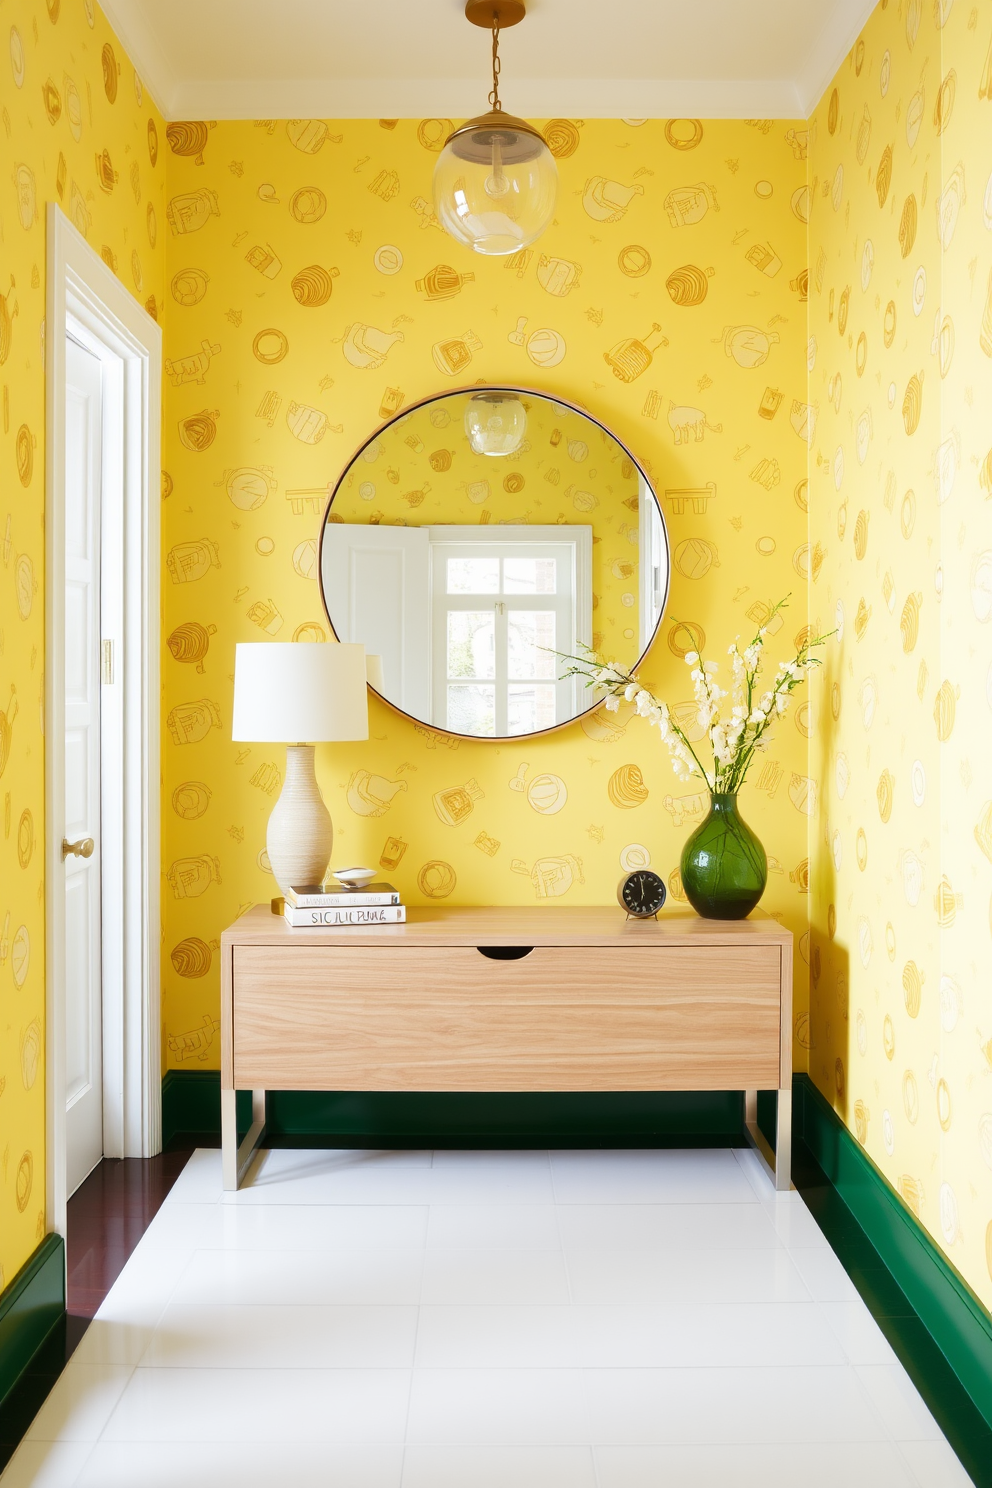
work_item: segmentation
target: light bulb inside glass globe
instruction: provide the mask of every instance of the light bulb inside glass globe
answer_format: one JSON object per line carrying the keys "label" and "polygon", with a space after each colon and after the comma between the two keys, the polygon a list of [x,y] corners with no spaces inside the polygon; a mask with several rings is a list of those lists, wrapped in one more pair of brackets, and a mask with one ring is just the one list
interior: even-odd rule
{"label": "light bulb inside glass globe", "polygon": [[434,173],[434,206],[439,223],[453,238],[474,251],[487,256],[509,255],[531,244],[544,232],[553,218],[557,187],[557,167],[545,140],[529,124],[497,109],[470,122],[450,137],[438,159]]}
{"label": "light bulb inside glass globe", "polygon": [[464,419],[465,431],[474,453],[490,456],[509,456],[519,451],[526,431],[526,411],[520,399],[513,393],[489,391],[473,396],[467,404]]}

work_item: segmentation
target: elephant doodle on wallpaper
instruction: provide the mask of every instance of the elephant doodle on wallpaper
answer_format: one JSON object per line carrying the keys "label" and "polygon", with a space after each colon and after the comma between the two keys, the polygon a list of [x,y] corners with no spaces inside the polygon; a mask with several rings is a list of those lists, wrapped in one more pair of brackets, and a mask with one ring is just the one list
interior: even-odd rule
{"label": "elephant doodle on wallpaper", "polygon": [[696,443],[704,439],[706,429],[716,433],[722,432],[723,424],[710,424],[704,411],[690,406],[679,406],[669,402],[668,423],[674,434],[674,441],[676,445],[689,443],[691,434]]}

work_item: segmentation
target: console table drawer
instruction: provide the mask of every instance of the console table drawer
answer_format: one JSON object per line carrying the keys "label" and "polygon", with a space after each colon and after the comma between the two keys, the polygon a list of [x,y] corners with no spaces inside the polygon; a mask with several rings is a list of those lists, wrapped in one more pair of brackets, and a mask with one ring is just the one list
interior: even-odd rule
{"label": "console table drawer", "polygon": [[519,960],[492,960],[469,946],[376,947],[366,939],[351,945],[237,945],[233,952],[233,1079],[235,1088],[377,1090],[687,1090],[779,1086],[781,1064],[781,952],[778,945],[637,947],[538,946]]}

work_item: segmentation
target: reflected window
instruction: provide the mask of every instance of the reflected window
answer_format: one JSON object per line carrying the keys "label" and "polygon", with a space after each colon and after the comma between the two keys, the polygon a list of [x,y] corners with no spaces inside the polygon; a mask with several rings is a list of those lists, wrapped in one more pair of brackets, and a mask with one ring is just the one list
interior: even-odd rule
{"label": "reflected window", "polygon": [[511,683],[508,690],[508,734],[513,735],[524,734],[553,727],[558,720],[556,710],[555,686]]}
{"label": "reflected window", "polygon": [[447,611],[446,677],[495,678],[495,616],[494,611]]}
{"label": "reflected window", "polygon": [[439,526],[430,528],[432,588],[432,721],[456,732],[486,736],[528,734],[569,720],[577,710],[574,679],[559,680],[558,652],[575,652],[578,643],[587,643],[591,625],[591,528],[580,526],[483,533],[471,529]]}
{"label": "reflected window", "polygon": [[449,557],[446,564],[447,576],[446,590],[450,594],[497,594],[500,590],[500,561],[498,557]]}
{"label": "reflected window", "polygon": [[509,680],[543,678],[554,679],[557,673],[557,659],[553,653],[558,649],[555,610],[508,611],[507,623],[508,657],[507,662]]}
{"label": "reflected window", "polygon": [[552,558],[530,558],[511,557],[503,559],[503,589],[506,594],[554,594],[556,590],[556,560]]}
{"label": "reflected window", "polygon": [[495,686],[449,684],[447,688],[447,726],[458,733],[490,737],[495,735]]}

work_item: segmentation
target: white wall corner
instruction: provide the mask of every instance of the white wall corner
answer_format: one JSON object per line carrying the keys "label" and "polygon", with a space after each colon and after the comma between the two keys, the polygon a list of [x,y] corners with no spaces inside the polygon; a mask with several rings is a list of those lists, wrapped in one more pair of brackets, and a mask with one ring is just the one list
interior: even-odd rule
{"label": "white wall corner", "polygon": [[796,81],[799,111],[803,117],[809,118],[829,84],[847,56],[877,5],[879,0],[836,0],[821,31],[813,45]]}

